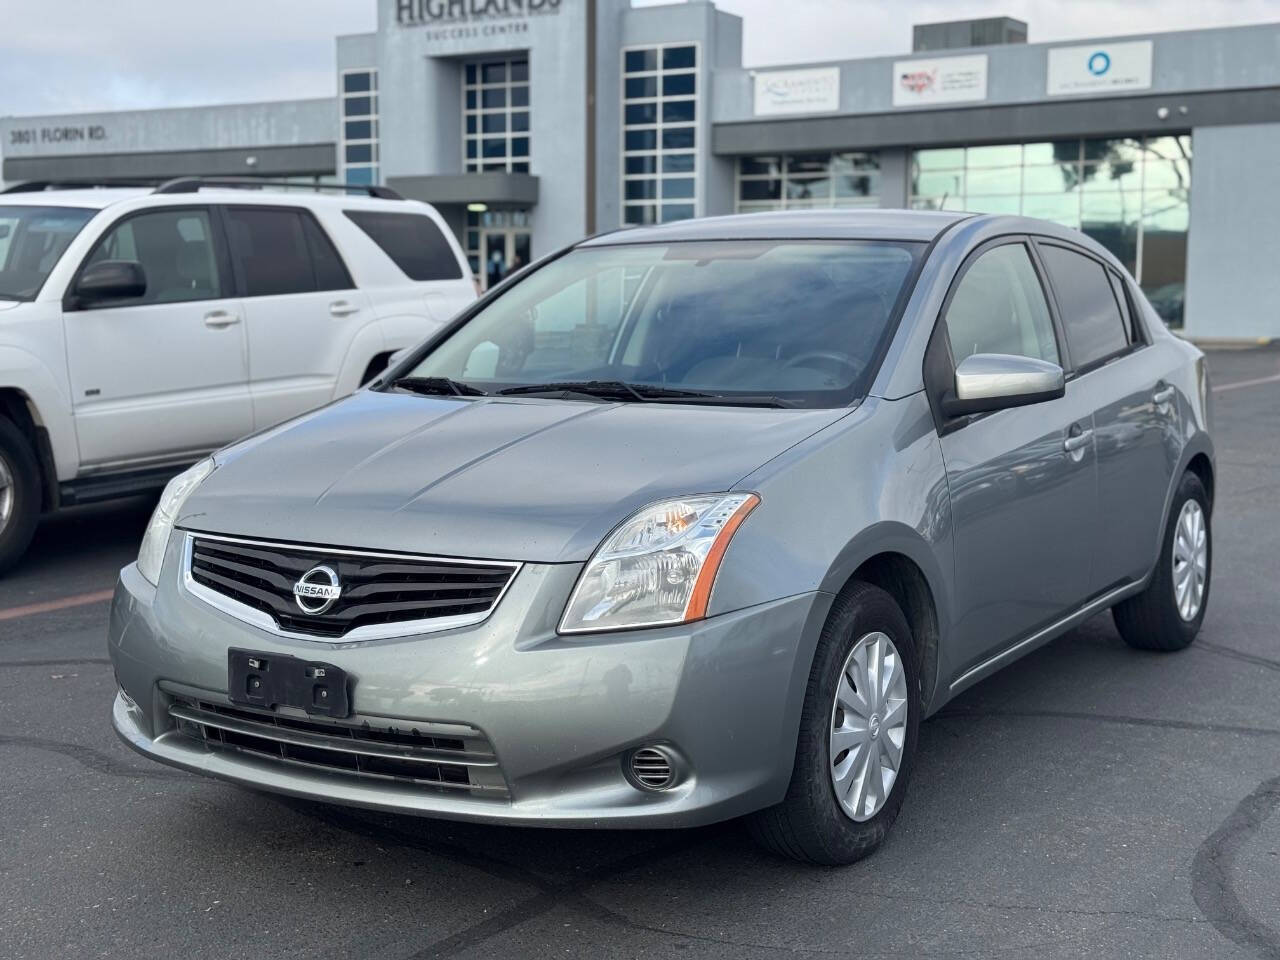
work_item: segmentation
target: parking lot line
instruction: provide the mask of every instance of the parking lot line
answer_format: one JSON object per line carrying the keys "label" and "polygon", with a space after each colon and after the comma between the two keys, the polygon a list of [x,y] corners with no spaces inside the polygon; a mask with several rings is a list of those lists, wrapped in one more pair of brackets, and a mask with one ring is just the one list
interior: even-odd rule
{"label": "parking lot line", "polygon": [[23,618],[29,616],[107,601],[113,596],[113,589],[108,589],[69,596],[63,598],[4,609],[0,609],[0,621],[4,621]]}
{"label": "parking lot line", "polygon": [[1216,393],[1223,392],[1275,382],[1280,382],[1280,372],[1269,376],[1257,378],[1236,382],[1217,385],[1212,387],[1212,391]]}

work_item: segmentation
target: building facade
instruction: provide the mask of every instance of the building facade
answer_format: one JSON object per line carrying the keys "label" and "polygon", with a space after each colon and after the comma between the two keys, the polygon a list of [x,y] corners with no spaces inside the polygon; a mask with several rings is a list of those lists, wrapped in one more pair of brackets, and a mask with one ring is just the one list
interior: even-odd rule
{"label": "building facade", "polygon": [[[702,1],[632,9],[628,0],[378,0],[378,30],[336,39],[336,98],[82,115],[0,118],[4,181],[101,182],[206,175],[383,185],[437,205],[457,233],[482,284],[584,235],[622,226],[736,212],[807,207],[877,206],[1020,213],[1065,223],[1101,241],[1129,267],[1167,322],[1198,338],[1280,337],[1280,246],[1272,226],[1280,215],[1280,24],[1028,45],[1023,24],[1001,19],[997,30],[935,25],[917,30],[919,53],[748,70],[741,63],[742,21]],[[989,35],[1007,42],[955,49],[950,38]]]}

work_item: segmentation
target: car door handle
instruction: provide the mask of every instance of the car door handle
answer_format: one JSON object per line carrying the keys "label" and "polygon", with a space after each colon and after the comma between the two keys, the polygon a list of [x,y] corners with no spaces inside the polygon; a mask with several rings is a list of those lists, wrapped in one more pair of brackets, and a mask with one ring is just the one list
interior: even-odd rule
{"label": "car door handle", "polygon": [[1063,444],[1064,450],[1068,452],[1074,452],[1082,448],[1088,443],[1094,432],[1092,428],[1068,436],[1064,439]]}
{"label": "car door handle", "polygon": [[1176,389],[1171,385],[1155,390],[1152,397],[1154,403],[1159,406],[1169,403],[1172,399]]}
{"label": "car door handle", "polygon": [[222,329],[240,322],[240,315],[221,310],[217,310],[207,313],[204,317],[204,324],[211,329]]}
{"label": "car door handle", "polygon": [[330,304],[329,309],[331,316],[338,318],[349,316],[358,312],[360,308],[356,305],[344,300],[339,300]]}

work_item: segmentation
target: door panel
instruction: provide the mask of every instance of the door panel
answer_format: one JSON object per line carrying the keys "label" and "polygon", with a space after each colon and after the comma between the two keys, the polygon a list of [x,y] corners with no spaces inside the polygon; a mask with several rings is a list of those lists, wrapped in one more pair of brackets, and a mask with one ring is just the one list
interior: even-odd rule
{"label": "door panel", "polygon": [[1079,379],[1096,402],[1095,421],[1099,483],[1099,514],[1102,539],[1096,557],[1092,584],[1094,593],[1123,581],[1137,580],[1144,576],[1158,556],[1160,536],[1164,523],[1164,497],[1171,484],[1181,448],[1177,399],[1169,393],[1174,360],[1157,344],[1121,358]]}
{"label": "door panel", "polygon": [[332,400],[344,359],[357,332],[373,319],[366,296],[355,287],[336,250],[309,212],[297,207],[253,206],[228,206],[224,210],[231,257],[244,299],[249,357],[249,384],[255,429],[263,429]]}
{"label": "door panel", "polygon": [[[1092,554],[1096,541],[1097,486],[1092,407],[1081,385],[1070,382],[1063,398],[942,423],[940,437],[950,492],[954,527],[955,605],[954,641],[958,665],[969,668],[1072,610],[1088,597]],[[943,323],[932,339],[926,366],[931,391],[954,388],[954,366],[976,353],[1016,355],[1062,364],[1062,351],[1043,281],[1024,239],[1015,238],[983,248],[966,262],[945,306]]]}
{"label": "door panel", "polygon": [[232,293],[208,209],[170,208],[129,217],[109,229],[87,260],[123,259],[139,261],[147,277],[147,291],[142,298],[64,312],[72,400],[82,465],[92,465],[193,455],[224,445],[252,430],[252,414],[247,389],[248,364],[242,306]]}
{"label": "door panel", "polygon": [[[1083,601],[1089,592],[1091,558],[1096,540],[1096,460],[1092,438],[1085,435],[1092,423],[1088,403],[1082,401],[1077,384],[1069,385],[1066,397],[1040,404],[996,412],[942,438],[955,530],[956,648],[959,662],[968,667],[1060,616]],[[1074,425],[1085,440],[1074,452],[1064,448]]]}

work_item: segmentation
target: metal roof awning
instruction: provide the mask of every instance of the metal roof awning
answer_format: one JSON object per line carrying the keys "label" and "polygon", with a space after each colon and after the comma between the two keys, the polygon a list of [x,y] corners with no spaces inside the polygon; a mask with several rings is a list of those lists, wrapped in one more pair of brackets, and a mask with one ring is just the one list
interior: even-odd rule
{"label": "metal roof awning", "polygon": [[435,205],[483,203],[492,208],[524,208],[536,205],[539,193],[539,177],[525,173],[489,172],[483,173],[388,177],[385,184],[405,197],[425,201]]}

